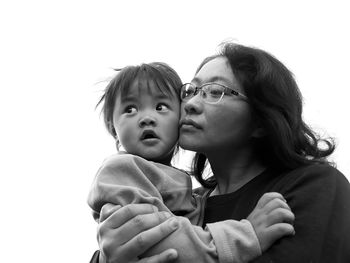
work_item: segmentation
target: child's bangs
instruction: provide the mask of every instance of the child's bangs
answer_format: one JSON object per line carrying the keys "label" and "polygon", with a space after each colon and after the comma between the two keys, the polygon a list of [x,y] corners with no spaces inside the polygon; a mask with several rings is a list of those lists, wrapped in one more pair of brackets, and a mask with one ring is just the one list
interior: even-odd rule
{"label": "child's bangs", "polygon": [[162,72],[157,69],[152,68],[148,71],[143,73],[145,73],[146,74],[147,84],[148,88],[152,87],[156,87],[158,92],[162,93],[164,95],[171,97],[176,97],[177,95],[176,88],[171,85],[171,81],[168,76],[166,72]]}
{"label": "child's bangs", "polygon": [[158,66],[153,66],[149,64],[142,64],[142,65],[128,69],[123,70],[125,74],[121,77],[119,85],[119,93],[122,99],[126,97],[129,93],[131,85],[136,81],[138,86],[139,91],[146,91],[152,93],[160,93],[168,97],[174,98],[179,96],[178,88],[175,85],[175,81],[171,78],[173,77],[170,72],[165,69]]}
{"label": "child's bangs", "polygon": [[139,70],[140,69],[133,67],[127,68],[129,69],[124,68],[122,73],[124,73],[123,76],[120,77],[120,80],[118,84],[119,87],[118,92],[123,100],[128,94],[130,90],[130,86],[132,85],[134,81],[138,80]]}

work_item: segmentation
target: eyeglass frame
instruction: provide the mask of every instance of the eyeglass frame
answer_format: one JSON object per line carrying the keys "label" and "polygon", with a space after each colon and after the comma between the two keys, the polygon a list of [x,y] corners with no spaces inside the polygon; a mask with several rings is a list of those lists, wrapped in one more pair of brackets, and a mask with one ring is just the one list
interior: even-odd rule
{"label": "eyeglass frame", "polygon": [[248,101],[248,97],[245,95],[232,88],[228,87],[225,85],[219,83],[213,82],[208,82],[198,86],[197,86],[191,83],[185,83],[181,86],[180,91],[180,95],[181,101],[184,101],[181,96],[183,87],[187,85],[194,87],[194,92],[191,98],[192,98],[198,94],[200,92],[203,92],[203,87],[214,84],[220,86],[224,88],[224,90],[221,96],[218,100],[217,102],[209,102],[204,100],[201,93],[201,96],[200,96],[202,100],[209,104],[216,104],[220,102],[224,96],[226,91],[227,92],[230,94],[232,94],[238,97],[241,97],[247,101]]}

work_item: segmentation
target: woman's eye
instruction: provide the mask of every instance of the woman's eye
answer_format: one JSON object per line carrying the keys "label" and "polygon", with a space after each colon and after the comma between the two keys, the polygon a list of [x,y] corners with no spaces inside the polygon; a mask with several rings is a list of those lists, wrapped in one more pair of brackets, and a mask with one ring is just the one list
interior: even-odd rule
{"label": "woman's eye", "polygon": [[137,112],[137,108],[134,106],[127,106],[124,111],[124,112],[128,114],[132,114]]}
{"label": "woman's eye", "polygon": [[156,110],[159,111],[163,112],[168,110],[169,109],[168,106],[162,103],[161,103],[156,106]]}
{"label": "woman's eye", "polygon": [[215,97],[220,97],[224,91],[222,87],[217,85],[210,85],[212,86],[208,86],[208,91],[207,91],[210,96]]}
{"label": "woman's eye", "polygon": [[219,90],[214,89],[210,90],[210,95],[216,97],[218,97],[222,95],[222,91],[220,90]]}

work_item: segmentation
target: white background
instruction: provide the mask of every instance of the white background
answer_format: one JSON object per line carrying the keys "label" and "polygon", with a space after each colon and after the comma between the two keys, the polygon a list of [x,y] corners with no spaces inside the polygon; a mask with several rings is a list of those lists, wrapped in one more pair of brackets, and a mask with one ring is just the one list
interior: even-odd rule
{"label": "white background", "polygon": [[88,190],[97,169],[105,157],[115,152],[114,142],[104,129],[103,124],[95,107],[106,82],[99,83],[111,75],[111,68],[144,62],[165,61],[177,70],[184,81],[190,81],[196,68],[204,57],[214,53],[218,44],[229,37],[243,44],[256,46],[272,53],[289,67],[295,75],[304,97],[305,107],[304,115],[306,122],[322,133],[336,138],[338,146],[333,158],[342,172],[350,179],[349,155],[350,151],[349,104],[349,68],[350,54],[349,27],[350,23],[349,8],[344,1],[209,1],[89,1],[17,1],[13,0],[0,3],[0,94],[1,134],[0,138],[1,182],[0,198],[1,202],[1,262],[88,262],[97,246],[95,230],[96,226],[86,202]]}

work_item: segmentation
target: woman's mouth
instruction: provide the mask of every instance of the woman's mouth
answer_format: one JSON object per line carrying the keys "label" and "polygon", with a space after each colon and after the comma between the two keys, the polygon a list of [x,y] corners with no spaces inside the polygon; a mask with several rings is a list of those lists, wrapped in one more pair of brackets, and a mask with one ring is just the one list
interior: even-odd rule
{"label": "woman's mouth", "polygon": [[184,119],[180,120],[180,128],[183,129],[181,128],[187,129],[192,128],[201,129],[201,126],[197,123],[194,121],[190,119]]}

